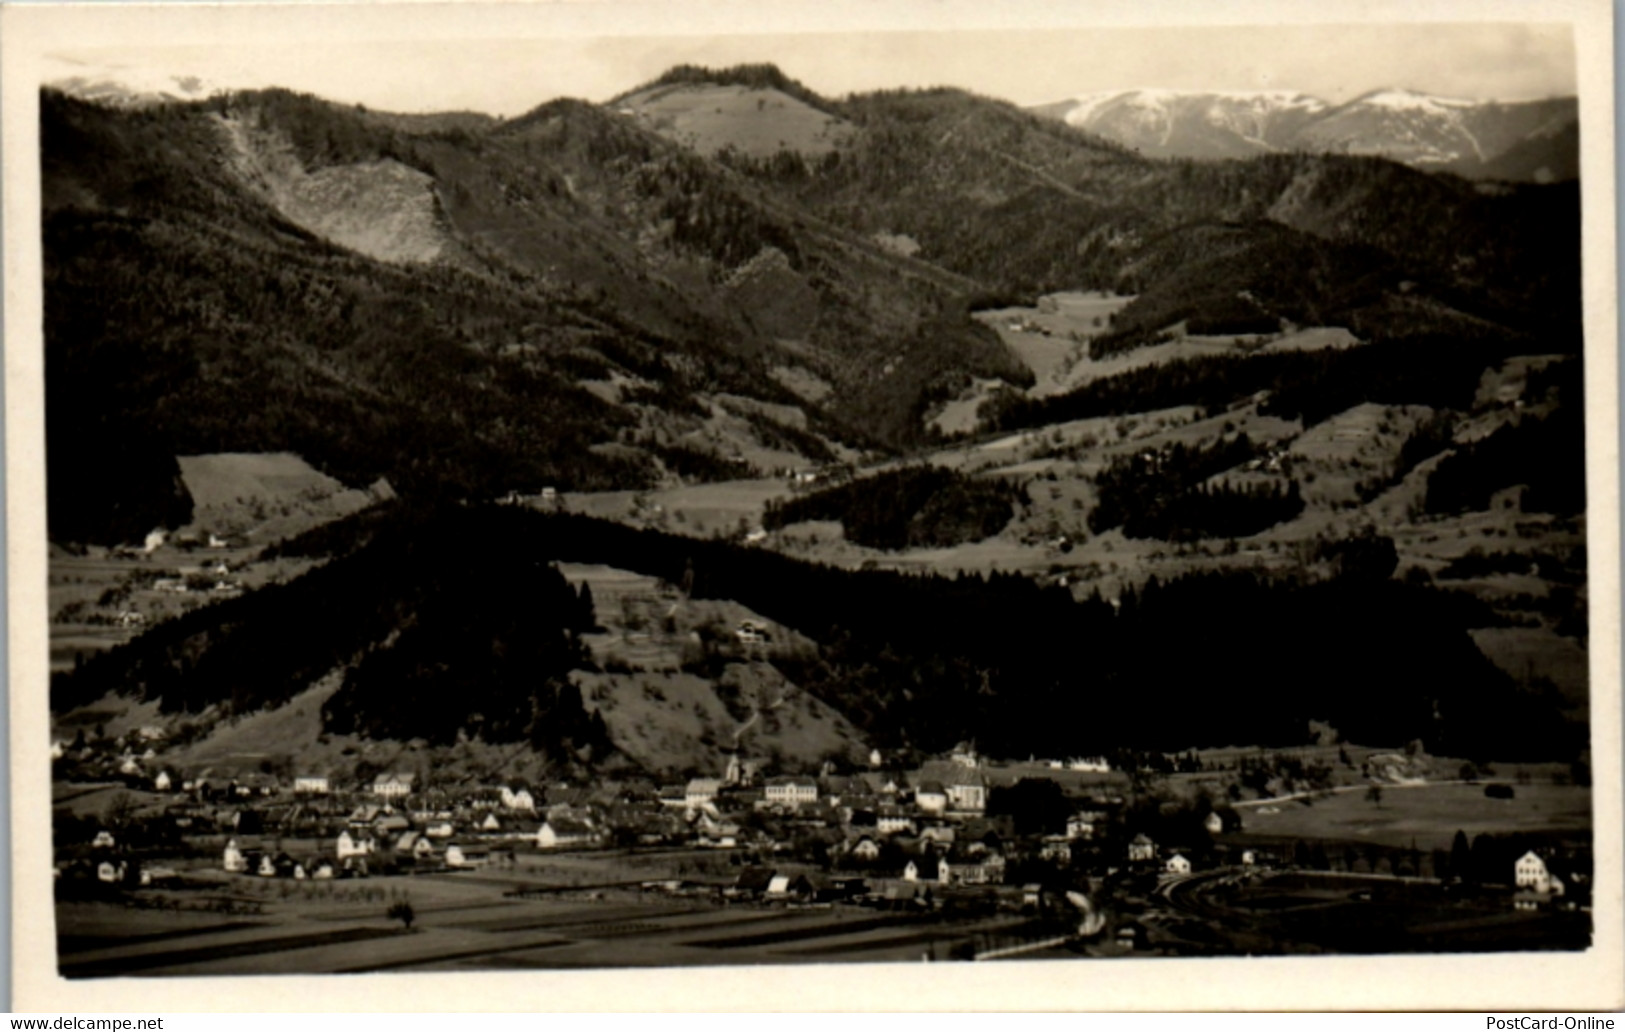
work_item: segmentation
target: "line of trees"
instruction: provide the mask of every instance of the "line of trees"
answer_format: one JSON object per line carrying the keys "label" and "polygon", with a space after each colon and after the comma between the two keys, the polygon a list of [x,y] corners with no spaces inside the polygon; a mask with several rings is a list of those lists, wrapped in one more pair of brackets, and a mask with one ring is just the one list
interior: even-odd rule
{"label": "line of trees", "polygon": [[1001,478],[972,479],[956,472],[932,466],[915,466],[868,476],[807,495],[768,502],[763,519],[764,528],[775,529],[806,520],[840,520],[848,539],[869,547],[890,550],[921,547],[945,547],[996,535],[1010,521],[1021,492],[1018,486]]}

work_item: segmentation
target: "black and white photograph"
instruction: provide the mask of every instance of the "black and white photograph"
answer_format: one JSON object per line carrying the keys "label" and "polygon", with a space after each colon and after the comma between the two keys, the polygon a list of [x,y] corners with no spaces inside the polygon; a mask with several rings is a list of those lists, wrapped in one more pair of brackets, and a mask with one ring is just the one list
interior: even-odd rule
{"label": "black and white photograph", "polygon": [[[1435,964],[1487,1001],[1573,968],[1603,1001],[1618,1000],[1621,895],[1611,9],[1605,4],[1376,6],[1345,22],[1284,7],[1125,12],[1019,4],[995,23],[966,4],[852,7],[594,4],[128,8],[91,22],[44,8],[6,60],[8,518],[14,822],[20,992],[141,992],[244,976],[321,976],[300,986],[457,985],[443,976],[615,974],[624,994],[681,970],[759,994],[804,977],[997,986],[1007,970],[1064,1002],[1074,988],[1213,961],[1260,980],[1290,958],[1321,958],[1253,1007],[1332,994],[1350,957],[1416,978]],[[259,1007],[298,1006],[273,979],[253,979]],[[957,1005],[1006,1010],[1023,999],[990,995]]]}

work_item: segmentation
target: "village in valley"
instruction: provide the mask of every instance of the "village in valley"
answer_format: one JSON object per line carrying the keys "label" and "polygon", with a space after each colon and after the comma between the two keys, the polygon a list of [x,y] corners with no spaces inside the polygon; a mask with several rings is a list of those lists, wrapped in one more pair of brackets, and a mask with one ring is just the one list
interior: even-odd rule
{"label": "village in valley", "polygon": [[1593,755],[1587,395],[1576,96],[1476,102],[1386,88],[1328,103],[1277,93],[994,99],[977,84],[824,95],[771,64],[674,67],[590,101],[551,85],[509,112],[386,108],[279,88],[120,91],[75,63],[39,92],[45,285],[49,715],[28,731],[50,756],[50,842],[57,973],[68,978],[1023,960],[1112,965],[1117,958],[1586,951],[1593,945],[1594,851]]}
{"label": "village in valley", "polygon": [[[1254,753],[1124,757],[1126,770],[1100,757],[991,763],[966,742],[949,754],[902,766],[873,749],[864,763],[785,775],[737,752],[715,773],[667,782],[633,776],[586,784],[451,783],[419,772],[385,771],[364,782],[335,773],[209,775],[166,767],[164,732],[145,726],[120,737],[56,742],[59,807],[96,799],[101,817],[59,818],[56,872],[63,971],[68,976],[647,964],[1201,955],[1227,952],[1376,951],[1581,945],[1589,934],[1591,856],[1581,836],[1449,835],[1423,812],[1452,811],[1471,827],[1489,808],[1582,804],[1588,793],[1551,769],[1481,772],[1443,768],[1429,757],[1332,747],[1297,755]],[[1395,823],[1364,846],[1330,842],[1294,815],[1345,808]],[[1424,811],[1407,802],[1445,795]]]}

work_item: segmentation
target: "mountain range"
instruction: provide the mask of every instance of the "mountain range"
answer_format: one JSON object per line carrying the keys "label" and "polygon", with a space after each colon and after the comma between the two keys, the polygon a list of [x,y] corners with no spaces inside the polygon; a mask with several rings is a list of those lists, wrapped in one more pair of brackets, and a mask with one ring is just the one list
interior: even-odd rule
{"label": "mountain range", "polygon": [[1227,163],[1160,162],[1053,119],[959,90],[889,91],[831,101],[766,65],[723,70],[680,68],[606,105],[556,99],[514,119],[389,115],[276,89],[133,107],[88,102],[47,89],[41,103],[48,419],[52,530],[62,540],[134,540],[174,514],[174,454],[294,450],[331,477],[359,487],[384,476],[406,493],[497,494],[516,489],[641,487],[674,477],[715,479],[919,443],[927,408],[980,376],[1023,388],[1033,375],[971,310],[1060,289],[1107,289],[1137,296],[1090,346],[1100,352],[1135,348],[1181,320],[1243,317],[1252,323],[1346,326],[1366,338],[1438,331],[1565,338],[1578,333],[1578,194],[1572,185],[1488,188],[1367,157],[1286,153]]}
{"label": "mountain range", "polygon": [[1290,91],[1210,92],[1145,89],[1094,93],[1036,107],[1037,112],[1124,144],[1147,156],[1216,159],[1245,157],[1281,151],[1381,156],[1427,170],[1452,172],[1473,178],[1550,182],[1578,176],[1578,101],[1573,97],[1511,102],[1455,99],[1400,89],[1376,89],[1339,105]]}
{"label": "mountain range", "polygon": [[[49,537],[63,555],[142,540],[155,527],[199,529],[177,456],[292,452],[328,481],[394,499],[290,542],[248,532],[242,563],[306,563],[304,577],[176,615],[55,679],[58,711],[124,691],[175,715],[276,709],[301,692],[324,734],[458,746],[476,738],[583,765],[699,724],[696,708],[750,720],[743,696],[788,682],[818,703],[815,754],[838,724],[884,744],[940,750],[970,735],[1006,756],[1091,747],[1300,741],[1310,718],[1377,742],[1431,736],[1446,748],[1566,755],[1573,743],[1541,685],[1519,683],[1486,659],[1468,631],[1514,628],[1565,640],[1586,624],[1578,591],[1489,603],[1430,583],[1468,540],[1418,522],[1471,510],[1505,521],[1495,546],[1570,554],[1585,506],[1580,441],[1579,184],[1468,180],[1365,154],[1275,149],[1225,162],[1151,156],[1066,121],[951,87],[825,98],[768,64],[716,70],[681,66],[604,104],[553,99],[518,117],[383,113],[274,88],[137,104],[42,91],[40,109]],[[851,486],[773,515],[811,526],[791,547],[762,501],[812,465],[855,472]],[[56,611],[115,622],[146,580],[122,578]],[[1004,432],[983,442],[945,439],[932,413],[985,389],[971,432]],[[758,617],[776,623],[772,664],[742,652],[733,628]],[[1039,395],[1037,358],[1106,370]],[[613,572],[595,605],[550,562]],[[890,549],[930,547],[929,576],[884,567]],[[1335,123],[1311,101],[1285,98],[1300,135]],[[478,504],[524,495],[566,500],[566,515]],[[671,662],[633,657],[632,634],[661,634]],[[1110,307],[1092,322],[1057,311],[1059,293]],[[1357,655],[1304,691],[1304,672],[1328,655]],[[678,505],[706,480],[725,504]],[[1478,561],[1527,572],[1529,557],[1498,553]],[[952,563],[997,538],[981,570]],[[1224,683],[1246,683],[1256,706],[1236,706]],[[1374,531],[1410,520],[1399,545]],[[1196,645],[1168,649],[1170,627]]]}

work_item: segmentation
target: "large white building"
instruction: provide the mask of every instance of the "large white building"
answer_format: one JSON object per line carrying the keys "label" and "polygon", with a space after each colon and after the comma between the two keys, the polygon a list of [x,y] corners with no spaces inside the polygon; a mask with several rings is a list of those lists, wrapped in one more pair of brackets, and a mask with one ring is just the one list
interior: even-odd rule
{"label": "large white building", "polygon": [[765,787],[765,797],[768,803],[773,805],[793,808],[816,803],[818,799],[818,789],[816,781],[809,777],[776,777],[768,780]]}
{"label": "large white building", "polygon": [[330,793],[330,785],[328,777],[320,775],[307,775],[296,775],[293,785],[293,789],[296,794],[314,795]]}

